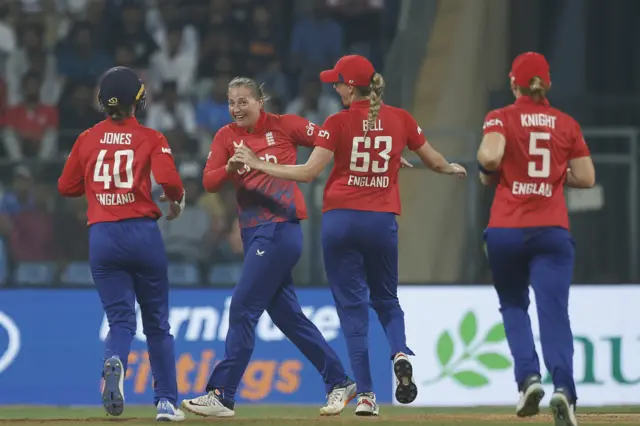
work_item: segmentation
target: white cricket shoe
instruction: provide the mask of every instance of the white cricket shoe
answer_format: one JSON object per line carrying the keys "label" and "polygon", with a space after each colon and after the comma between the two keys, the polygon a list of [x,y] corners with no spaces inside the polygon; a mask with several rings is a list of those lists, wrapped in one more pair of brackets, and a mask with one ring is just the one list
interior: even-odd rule
{"label": "white cricket shoe", "polygon": [[575,414],[575,404],[571,402],[565,389],[559,388],[554,391],[550,401],[550,404],[554,419],[555,426],[579,426]]}
{"label": "white cricket shoe", "polygon": [[396,380],[396,386],[395,397],[398,402],[402,404],[410,404],[416,399],[418,390],[413,377],[413,371],[411,362],[409,360],[407,355],[403,353],[398,353],[394,356],[393,363],[393,367]]}
{"label": "white cricket shoe", "polygon": [[185,421],[185,415],[183,411],[177,408],[170,402],[166,399],[162,398],[157,405],[157,410],[156,421],[175,422]]}
{"label": "white cricket shoe", "polygon": [[118,357],[111,357],[104,362],[103,367],[103,380],[104,378],[102,394],[103,406],[108,414],[114,416],[120,416],[124,410],[124,401],[125,403],[123,387],[125,377],[123,364]]}
{"label": "white cricket shoe", "polygon": [[376,398],[374,393],[360,393],[357,397],[357,406],[355,410],[355,416],[379,416],[379,407],[376,402]]}
{"label": "white cricket shoe", "polygon": [[235,411],[227,407],[223,404],[221,399],[215,391],[211,391],[206,394],[193,399],[187,399],[182,402],[181,406],[187,411],[200,416],[226,418],[235,416]]}
{"label": "white cricket shoe", "polygon": [[356,383],[349,379],[347,379],[344,383],[336,386],[333,389],[327,396],[327,404],[320,409],[320,416],[333,416],[340,415],[349,402],[355,398],[357,388]]}
{"label": "white cricket shoe", "polygon": [[528,377],[524,382],[520,390],[519,399],[516,408],[516,415],[519,417],[530,417],[539,414],[540,410],[539,406],[542,399],[544,398],[545,394],[541,381],[541,377],[537,374]]}

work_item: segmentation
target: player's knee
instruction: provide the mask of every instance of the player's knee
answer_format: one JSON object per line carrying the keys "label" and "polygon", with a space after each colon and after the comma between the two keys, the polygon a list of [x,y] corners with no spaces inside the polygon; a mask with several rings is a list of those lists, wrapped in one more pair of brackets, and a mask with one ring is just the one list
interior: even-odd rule
{"label": "player's knee", "polygon": [[378,299],[372,298],[371,303],[372,308],[380,315],[382,314],[389,315],[400,315],[405,316],[400,306],[399,301],[397,297],[394,298],[384,299]]}
{"label": "player's knee", "polygon": [[143,332],[147,339],[153,338],[170,336],[170,326],[168,321],[143,321]]}
{"label": "player's knee", "polygon": [[229,310],[229,320],[230,324],[240,324],[251,325],[255,326],[261,315],[262,315],[263,311],[258,312],[258,311],[249,308],[239,303],[234,303],[233,298]]}

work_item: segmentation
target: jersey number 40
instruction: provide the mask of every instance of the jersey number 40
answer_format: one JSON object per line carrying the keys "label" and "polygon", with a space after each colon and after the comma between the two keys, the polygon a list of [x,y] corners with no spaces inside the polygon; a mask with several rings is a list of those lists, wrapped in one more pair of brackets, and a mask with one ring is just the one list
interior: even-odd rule
{"label": "jersey number 40", "polygon": [[[95,166],[93,178],[94,182],[103,182],[105,190],[110,190],[112,181],[116,188],[125,189],[131,189],[133,186],[133,171],[134,151],[130,149],[124,150],[118,150],[114,152],[113,166],[111,169],[109,164],[105,162],[105,157],[108,151],[103,149],[99,152]],[[124,170],[126,175],[122,176],[121,171],[123,159],[125,164]]]}
{"label": "jersey number 40", "polygon": [[528,161],[528,176],[534,178],[547,178],[550,176],[551,156],[550,148],[544,146],[540,146],[539,141],[550,141],[551,137],[550,133],[546,132],[531,132],[529,140],[529,156],[541,157],[541,168],[537,168],[536,161]]}
{"label": "jersey number 40", "polygon": [[388,169],[390,157],[390,153],[392,149],[392,137],[388,136],[376,136],[373,141],[373,148],[377,153],[381,160],[371,160],[371,154],[369,151],[372,147],[372,142],[370,137],[357,136],[353,138],[350,166],[350,171],[365,173],[371,172],[376,173],[385,173]]}

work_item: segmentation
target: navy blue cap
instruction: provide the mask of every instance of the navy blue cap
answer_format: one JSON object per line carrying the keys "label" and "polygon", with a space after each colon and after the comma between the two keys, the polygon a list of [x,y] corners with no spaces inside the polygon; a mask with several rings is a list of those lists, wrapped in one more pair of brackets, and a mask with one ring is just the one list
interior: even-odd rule
{"label": "navy blue cap", "polygon": [[103,109],[112,107],[137,105],[137,109],[140,110],[144,107],[145,98],[146,94],[144,85],[135,72],[126,67],[119,66],[110,69],[101,77],[98,98],[100,104]]}

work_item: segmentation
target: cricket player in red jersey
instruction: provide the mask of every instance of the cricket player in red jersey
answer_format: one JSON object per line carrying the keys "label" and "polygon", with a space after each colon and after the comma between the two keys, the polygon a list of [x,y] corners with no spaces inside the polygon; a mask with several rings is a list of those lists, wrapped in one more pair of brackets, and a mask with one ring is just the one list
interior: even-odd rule
{"label": "cricket player in red jersey", "polygon": [[566,114],[550,106],[545,94],[551,85],[548,63],[541,54],[526,52],[515,59],[510,73],[511,87],[516,99],[515,103],[487,114],[483,128],[484,136],[477,155],[482,183],[497,185],[485,238],[488,257],[499,300],[507,338],[515,365],[515,377],[520,394],[516,410],[518,416],[525,417],[539,413],[539,404],[544,395],[541,379],[539,360],[536,351],[528,313],[530,284],[535,292],[544,362],[552,377],[555,390],[550,400],[556,426],[576,426],[575,407],[577,398],[573,372],[573,338],[568,314],[569,292],[575,259],[574,242],[569,232],[568,213],[563,190],[565,185],[577,188],[589,188],[595,184],[595,173],[589,150],[577,122]]}
{"label": "cricket player in red jersey", "polygon": [[368,350],[369,305],[376,311],[389,341],[397,384],[395,395],[399,402],[405,404],[413,402],[417,395],[417,388],[413,380],[412,366],[407,355],[414,355],[406,343],[404,316],[397,297],[398,275],[398,243],[396,215],[401,213],[398,177],[403,151],[407,147],[418,155],[424,164],[438,173],[466,176],[466,169],[456,164],[451,164],[427,142],[420,128],[408,111],[382,104],[384,81],[367,59],[358,55],[349,55],[340,59],[332,70],[321,72],[320,77],[324,83],[332,83],[348,109],[329,117],[318,134],[315,148],[305,165],[283,165],[262,161],[246,146],[240,148],[233,157],[249,167],[279,178],[308,182],[317,177],[334,156],[334,165],[324,191],[322,234],[323,252],[326,272],[346,339],[351,365],[357,385],[358,401],[355,414],[361,416],[375,416],[379,414],[371,378]]}
{"label": "cricket player in red jersey", "polygon": [[151,196],[151,173],[164,190],[163,199],[171,201],[168,221],[178,216],[184,207],[184,189],[165,137],[160,133],[139,124],[133,114],[145,106],[145,88],[135,73],[126,67],[117,67],[106,71],[100,82],[99,103],[109,117],[82,133],[75,142],[58,183],[59,194],[69,197],[78,197],[86,194],[88,203],[89,249],[90,267],[110,328],[105,344],[103,403],[108,415],[120,416],[124,409],[124,395],[123,386],[131,344],[136,330],[136,298],[140,306],[154,381],[154,403],[157,409],[156,419],[160,421],[182,421],[185,417],[183,412],[176,408],[177,388],[174,343],[169,324],[169,289],[166,254],[160,232],[156,222],[162,215]]}
{"label": "cricket player in red jersey", "polygon": [[183,401],[182,405],[186,410],[202,416],[231,417],[235,415],[234,407],[236,392],[254,350],[255,328],[261,315],[267,311],[273,322],[284,334],[311,362],[325,380],[328,402],[320,411],[322,415],[338,415],[355,395],[356,384],[348,378],[339,358],[316,327],[302,312],[293,287],[292,269],[298,261],[302,250],[302,234],[300,221],[308,218],[303,197],[297,184],[263,174],[231,159],[239,147],[248,146],[270,163],[296,164],[297,145],[312,146],[320,129],[307,120],[295,115],[277,115],[265,113],[263,107],[265,98],[261,88],[252,79],[239,77],[230,82],[228,92],[229,110],[235,122],[220,129],[214,138],[204,172],[203,183],[206,191],[217,192],[225,182],[233,182],[236,189],[240,224],[245,256],[241,277],[234,290],[229,312],[229,329],[225,344],[225,357],[213,370],[204,395],[193,399]]}

